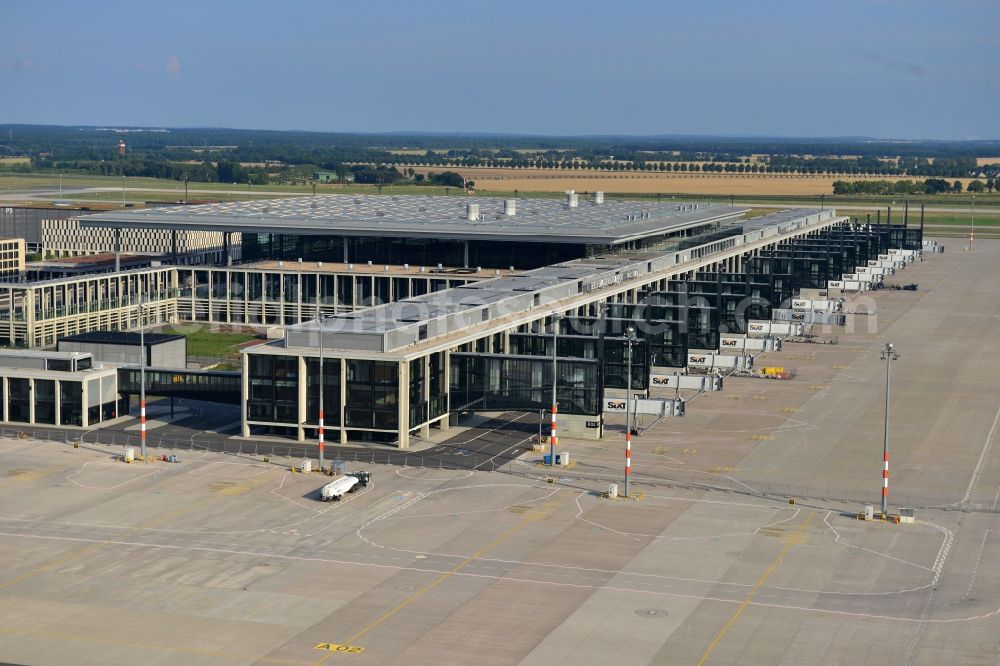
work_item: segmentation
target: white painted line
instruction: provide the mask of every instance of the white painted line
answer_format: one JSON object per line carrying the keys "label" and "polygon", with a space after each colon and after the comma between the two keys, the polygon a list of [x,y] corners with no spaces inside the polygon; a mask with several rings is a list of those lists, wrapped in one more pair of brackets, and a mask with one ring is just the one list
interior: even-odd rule
{"label": "white painted line", "polygon": [[992,442],[1000,420],[1000,407],[998,407],[992,426],[986,438],[979,458],[965,493],[961,501],[963,504],[968,502],[981,473],[982,467],[991,447]]}

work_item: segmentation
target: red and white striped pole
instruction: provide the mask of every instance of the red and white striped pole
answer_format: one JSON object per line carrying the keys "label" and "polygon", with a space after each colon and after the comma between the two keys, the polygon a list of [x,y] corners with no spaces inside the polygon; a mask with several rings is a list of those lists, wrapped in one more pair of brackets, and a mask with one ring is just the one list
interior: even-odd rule
{"label": "red and white striped pole", "polygon": [[325,445],[324,434],[324,412],[321,404],[320,408],[318,422],[318,441],[320,465],[322,471],[322,463],[324,456]]}
{"label": "red and white striped pole", "polygon": [[550,446],[550,464],[555,465],[555,452],[557,444],[557,404],[553,402],[551,413],[551,423]]}
{"label": "red and white striped pole", "polygon": [[552,404],[549,464],[553,467],[556,463],[557,431],[557,380],[558,376],[557,359],[558,331],[558,322],[562,317],[557,313],[552,313],[552,329],[553,333],[552,340],[552,395],[551,400]]}
{"label": "red and white striped pole", "polygon": [[631,448],[631,434],[630,430],[626,430],[625,471],[625,497],[629,497],[629,489],[631,469],[631,458],[630,454]]}
{"label": "red and white striped pole", "polygon": [[888,453],[885,451],[884,456],[883,483],[882,494],[882,510],[884,516],[887,512],[888,490],[889,466]]}

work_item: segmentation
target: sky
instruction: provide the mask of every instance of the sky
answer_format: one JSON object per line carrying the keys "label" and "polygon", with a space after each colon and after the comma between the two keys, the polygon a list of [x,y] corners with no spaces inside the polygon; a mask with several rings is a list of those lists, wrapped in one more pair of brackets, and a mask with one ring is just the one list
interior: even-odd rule
{"label": "sky", "polygon": [[366,132],[413,131],[561,135],[865,136],[906,139],[1000,139],[1000,2],[993,0],[744,0],[556,2],[547,0],[366,2],[357,0],[153,2],[0,0],[0,123],[118,126],[218,127]]}

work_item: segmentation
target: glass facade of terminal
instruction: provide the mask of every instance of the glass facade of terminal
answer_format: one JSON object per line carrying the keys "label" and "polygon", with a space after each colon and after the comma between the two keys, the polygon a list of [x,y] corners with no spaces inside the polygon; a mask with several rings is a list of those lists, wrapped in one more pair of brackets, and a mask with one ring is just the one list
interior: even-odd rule
{"label": "glass facade of terminal", "polygon": [[[546,357],[466,353],[452,353],[451,358],[451,398],[453,410],[478,411],[502,411],[509,410],[532,411],[545,410],[551,408],[552,360]],[[568,414],[597,416],[600,412],[601,389],[598,377],[599,365],[596,359],[559,359],[557,366],[558,381],[557,392],[559,411]]]}
{"label": "glass facade of terminal", "polygon": [[654,235],[614,245],[578,243],[542,243],[530,241],[462,240],[408,238],[382,238],[370,236],[323,236],[259,233],[243,235],[242,254],[244,260],[294,260],[344,262],[345,251],[349,261],[357,263],[371,261],[377,264],[468,267],[532,269],[580,258],[622,250],[654,250],[667,252],[680,250],[744,233],[741,225],[712,223],[698,227]]}

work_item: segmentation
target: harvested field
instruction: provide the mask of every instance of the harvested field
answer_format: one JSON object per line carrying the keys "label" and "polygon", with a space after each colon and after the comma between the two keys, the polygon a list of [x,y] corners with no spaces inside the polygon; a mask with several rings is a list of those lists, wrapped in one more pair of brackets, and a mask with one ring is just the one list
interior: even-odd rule
{"label": "harvested field", "polygon": [[[419,173],[454,171],[474,181],[478,190],[493,191],[547,192],[573,189],[582,192],[599,190],[616,193],[647,193],[656,192],[686,194],[745,195],[809,195],[832,194],[834,180],[912,180],[914,178],[855,176],[764,175],[653,173],[581,172],[556,169],[512,169],[473,167],[413,167]],[[967,183],[972,179],[958,179]]]}

